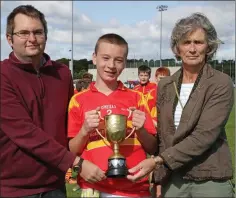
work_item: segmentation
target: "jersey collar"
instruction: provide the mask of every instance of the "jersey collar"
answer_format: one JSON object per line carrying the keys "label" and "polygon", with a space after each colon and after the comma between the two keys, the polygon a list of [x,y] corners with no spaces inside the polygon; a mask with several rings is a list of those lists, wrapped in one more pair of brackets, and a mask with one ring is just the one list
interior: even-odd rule
{"label": "jersey collar", "polygon": [[[117,81],[118,83],[118,85],[117,90],[126,91],[127,90],[127,86],[126,88],[123,83],[121,81]],[[91,82],[90,85],[90,87],[89,87],[91,91],[98,92],[99,92],[95,86],[95,82]]]}

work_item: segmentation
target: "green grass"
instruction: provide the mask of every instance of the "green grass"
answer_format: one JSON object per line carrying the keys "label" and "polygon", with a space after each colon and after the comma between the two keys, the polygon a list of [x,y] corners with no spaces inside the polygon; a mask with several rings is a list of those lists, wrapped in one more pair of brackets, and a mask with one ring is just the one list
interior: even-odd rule
{"label": "green grass", "polygon": [[73,188],[76,187],[76,184],[70,184],[66,183],[67,195],[68,198],[79,197],[80,197],[80,192],[81,194],[80,190],[74,191]]}
{"label": "green grass", "polygon": [[[228,121],[226,125],[226,130],[227,138],[230,149],[232,156],[233,165],[234,169],[234,178],[232,179],[232,183],[235,184],[235,105],[232,110]],[[70,198],[76,197],[80,197],[80,192],[79,190],[75,192],[74,193],[73,189],[75,186],[75,184],[66,184],[67,192],[67,197]]]}
{"label": "green grass", "polygon": [[226,130],[227,138],[231,153],[232,157],[232,159],[234,170],[234,177],[232,181],[235,185],[235,104],[232,110],[228,121],[226,125]]}

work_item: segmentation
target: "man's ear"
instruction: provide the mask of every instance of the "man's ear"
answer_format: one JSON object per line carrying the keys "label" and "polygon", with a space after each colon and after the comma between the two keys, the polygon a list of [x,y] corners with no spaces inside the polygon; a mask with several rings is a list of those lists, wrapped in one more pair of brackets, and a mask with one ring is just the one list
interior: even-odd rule
{"label": "man's ear", "polygon": [[92,56],[93,65],[96,65],[96,59],[97,57],[95,51]]}
{"label": "man's ear", "polygon": [[8,43],[11,47],[12,49],[13,45],[13,39],[12,35],[6,34],[6,38]]}

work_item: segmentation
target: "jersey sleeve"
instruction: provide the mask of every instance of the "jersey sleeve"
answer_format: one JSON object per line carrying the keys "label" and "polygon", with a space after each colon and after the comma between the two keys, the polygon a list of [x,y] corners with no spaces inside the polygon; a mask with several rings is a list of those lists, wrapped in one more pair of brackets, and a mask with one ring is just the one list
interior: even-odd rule
{"label": "jersey sleeve", "polygon": [[68,134],[67,134],[69,138],[71,138],[75,137],[80,130],[84,121],[84,117],[81,105],[79,101],[77,96],[75,94],[71,99],[69,104],[68,113]]}

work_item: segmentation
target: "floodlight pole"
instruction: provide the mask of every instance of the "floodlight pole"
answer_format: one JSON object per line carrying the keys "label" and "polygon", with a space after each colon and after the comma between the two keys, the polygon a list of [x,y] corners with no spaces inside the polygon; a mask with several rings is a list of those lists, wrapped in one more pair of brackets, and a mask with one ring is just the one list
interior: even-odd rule
{"label": "floodlight pole", "polygon": [[167,10],[168,6],[166,5],[159,5],[161,6],[157,6],[158,11],[161,12],[160,28],[160,68],[162,65],[162,12]]}

